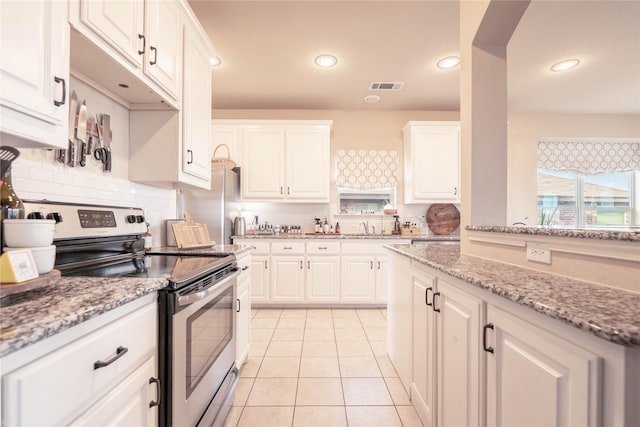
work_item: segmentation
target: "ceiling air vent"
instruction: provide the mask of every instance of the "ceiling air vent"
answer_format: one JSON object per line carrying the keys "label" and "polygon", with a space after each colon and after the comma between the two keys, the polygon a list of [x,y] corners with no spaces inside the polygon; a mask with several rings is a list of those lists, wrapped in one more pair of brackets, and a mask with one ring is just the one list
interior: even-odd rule
{"label": "ceiling air vent", "polygon": [[400,91],[403,87],[405,82],[371,82],[368,90],[381,91]]}

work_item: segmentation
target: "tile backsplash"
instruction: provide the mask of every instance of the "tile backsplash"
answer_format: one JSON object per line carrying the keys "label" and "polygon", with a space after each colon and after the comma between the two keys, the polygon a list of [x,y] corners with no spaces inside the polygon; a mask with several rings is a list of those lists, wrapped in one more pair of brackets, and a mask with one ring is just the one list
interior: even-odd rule
{"label": "tile backsplash", "polygon": [[35,200],[46,199],[52,201],[103,205],[140,207],[144,209],[147,219],[151,224],[151,233],[155,236],[161,236],[162,220],[175,217],[176,208],[176,197],[175,190],[159,188],[134,182],[96,171],[88,164],[86,168],[72,168],[53,161],[53,151],[33,149],[22,149],[20,157],[12,164],[12,183],[19,198]]}

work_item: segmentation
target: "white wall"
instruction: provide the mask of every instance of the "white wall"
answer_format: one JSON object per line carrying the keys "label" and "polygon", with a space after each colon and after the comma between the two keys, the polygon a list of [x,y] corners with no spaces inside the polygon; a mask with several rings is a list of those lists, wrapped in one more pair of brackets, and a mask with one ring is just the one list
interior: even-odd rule
{"label": "white wall", "polygon": [[[517,113],[511,112],[509,116],[508,129],[508,199],[507,225],[519,221],[535,225],[537,216],[537,143],[539,138],[548,137],[582,137],[589,138],[600,137],[623,138],[640,138],[640,116],[629,114],[625,115],[601,114],[567,114]],[[528,217],[528,221],[523,220]]]}
{"label": "white wall", "polygon": [[44,199],[54,201],[108,205],[142,207],[147,218],[151,223],[151,231],[154,236],[161,236],[162,220],[175,217],[176,207],[176,195],[174,191],[128,181],[129,119],[129,111],[80,81],[72,78],[70,88],[76,91],[79,102],[86,99],[89,115],[106,113],[110,115],[113,140],[111,145],[113,166],[111,173],[103,172],[101,163],[91,157],[87,157],[87,167],[70,167],[53,159],[56,152],[42,149],[20,149],[21,154],[12,165],[12,182],[19,198],[35,200]]}

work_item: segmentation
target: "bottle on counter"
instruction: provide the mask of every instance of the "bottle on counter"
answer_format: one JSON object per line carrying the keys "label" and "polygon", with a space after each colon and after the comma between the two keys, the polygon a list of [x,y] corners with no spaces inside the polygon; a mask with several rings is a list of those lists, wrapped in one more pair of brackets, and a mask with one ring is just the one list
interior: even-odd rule
{"label": "bottle on counter", "polygon": [[24,205],[13,189],[11,175],[11,168],[9,167],[4,176],[1,178],[2,184],[0,188],[0,201],[1,209],[0,220],[5,219],[25,219],[25,210]]}
{"label": "bottle on counter", "polygon": [[144,250],[149,250],[153,247],[152,234],[151,234],[149,229],[150,223],[146,222],[147,229],[146,233],[143,234],[144,244]]}
{"label": "bottle on counter", "polygon": [[394,220],[394,225],[392,233],[394,235],[400,235],[401,233],[401,228],[398,215],[394,215],[395,221]]}
{"label": "bottle on counter", "polygon": [[336,234],[340,234],[340,227],[339,222],[337,222],[335,228],[335,232]]}
{"label": "bottle on counter", "polygon": [[314,229],[315,233],[317,233],[321,232],[321,227],[320,218],[314,218],[315,220],[315,225]]}
{"label": "bottle on counter", "polygon": [[322,226],[322,232],[326,234],[327,233],[329,232],[329,225],[327,220],[325,216],[324,222]]}

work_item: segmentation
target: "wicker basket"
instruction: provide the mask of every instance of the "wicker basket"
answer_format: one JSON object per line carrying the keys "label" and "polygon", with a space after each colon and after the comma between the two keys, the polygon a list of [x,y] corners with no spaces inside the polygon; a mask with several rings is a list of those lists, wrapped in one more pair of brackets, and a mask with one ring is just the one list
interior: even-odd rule
{"label": "wicker basket", "polygon": [[[229,147],[225,144],[220,144],[214,149],[212,158],[211,163],[222,164],[228,169],[232,169],[236,167],[236,163],[230,158],[230,151]],[[227,152],[227,157],[216,157],[216,154],[217,150],[221,147],[222,147],[226,148]]]}

